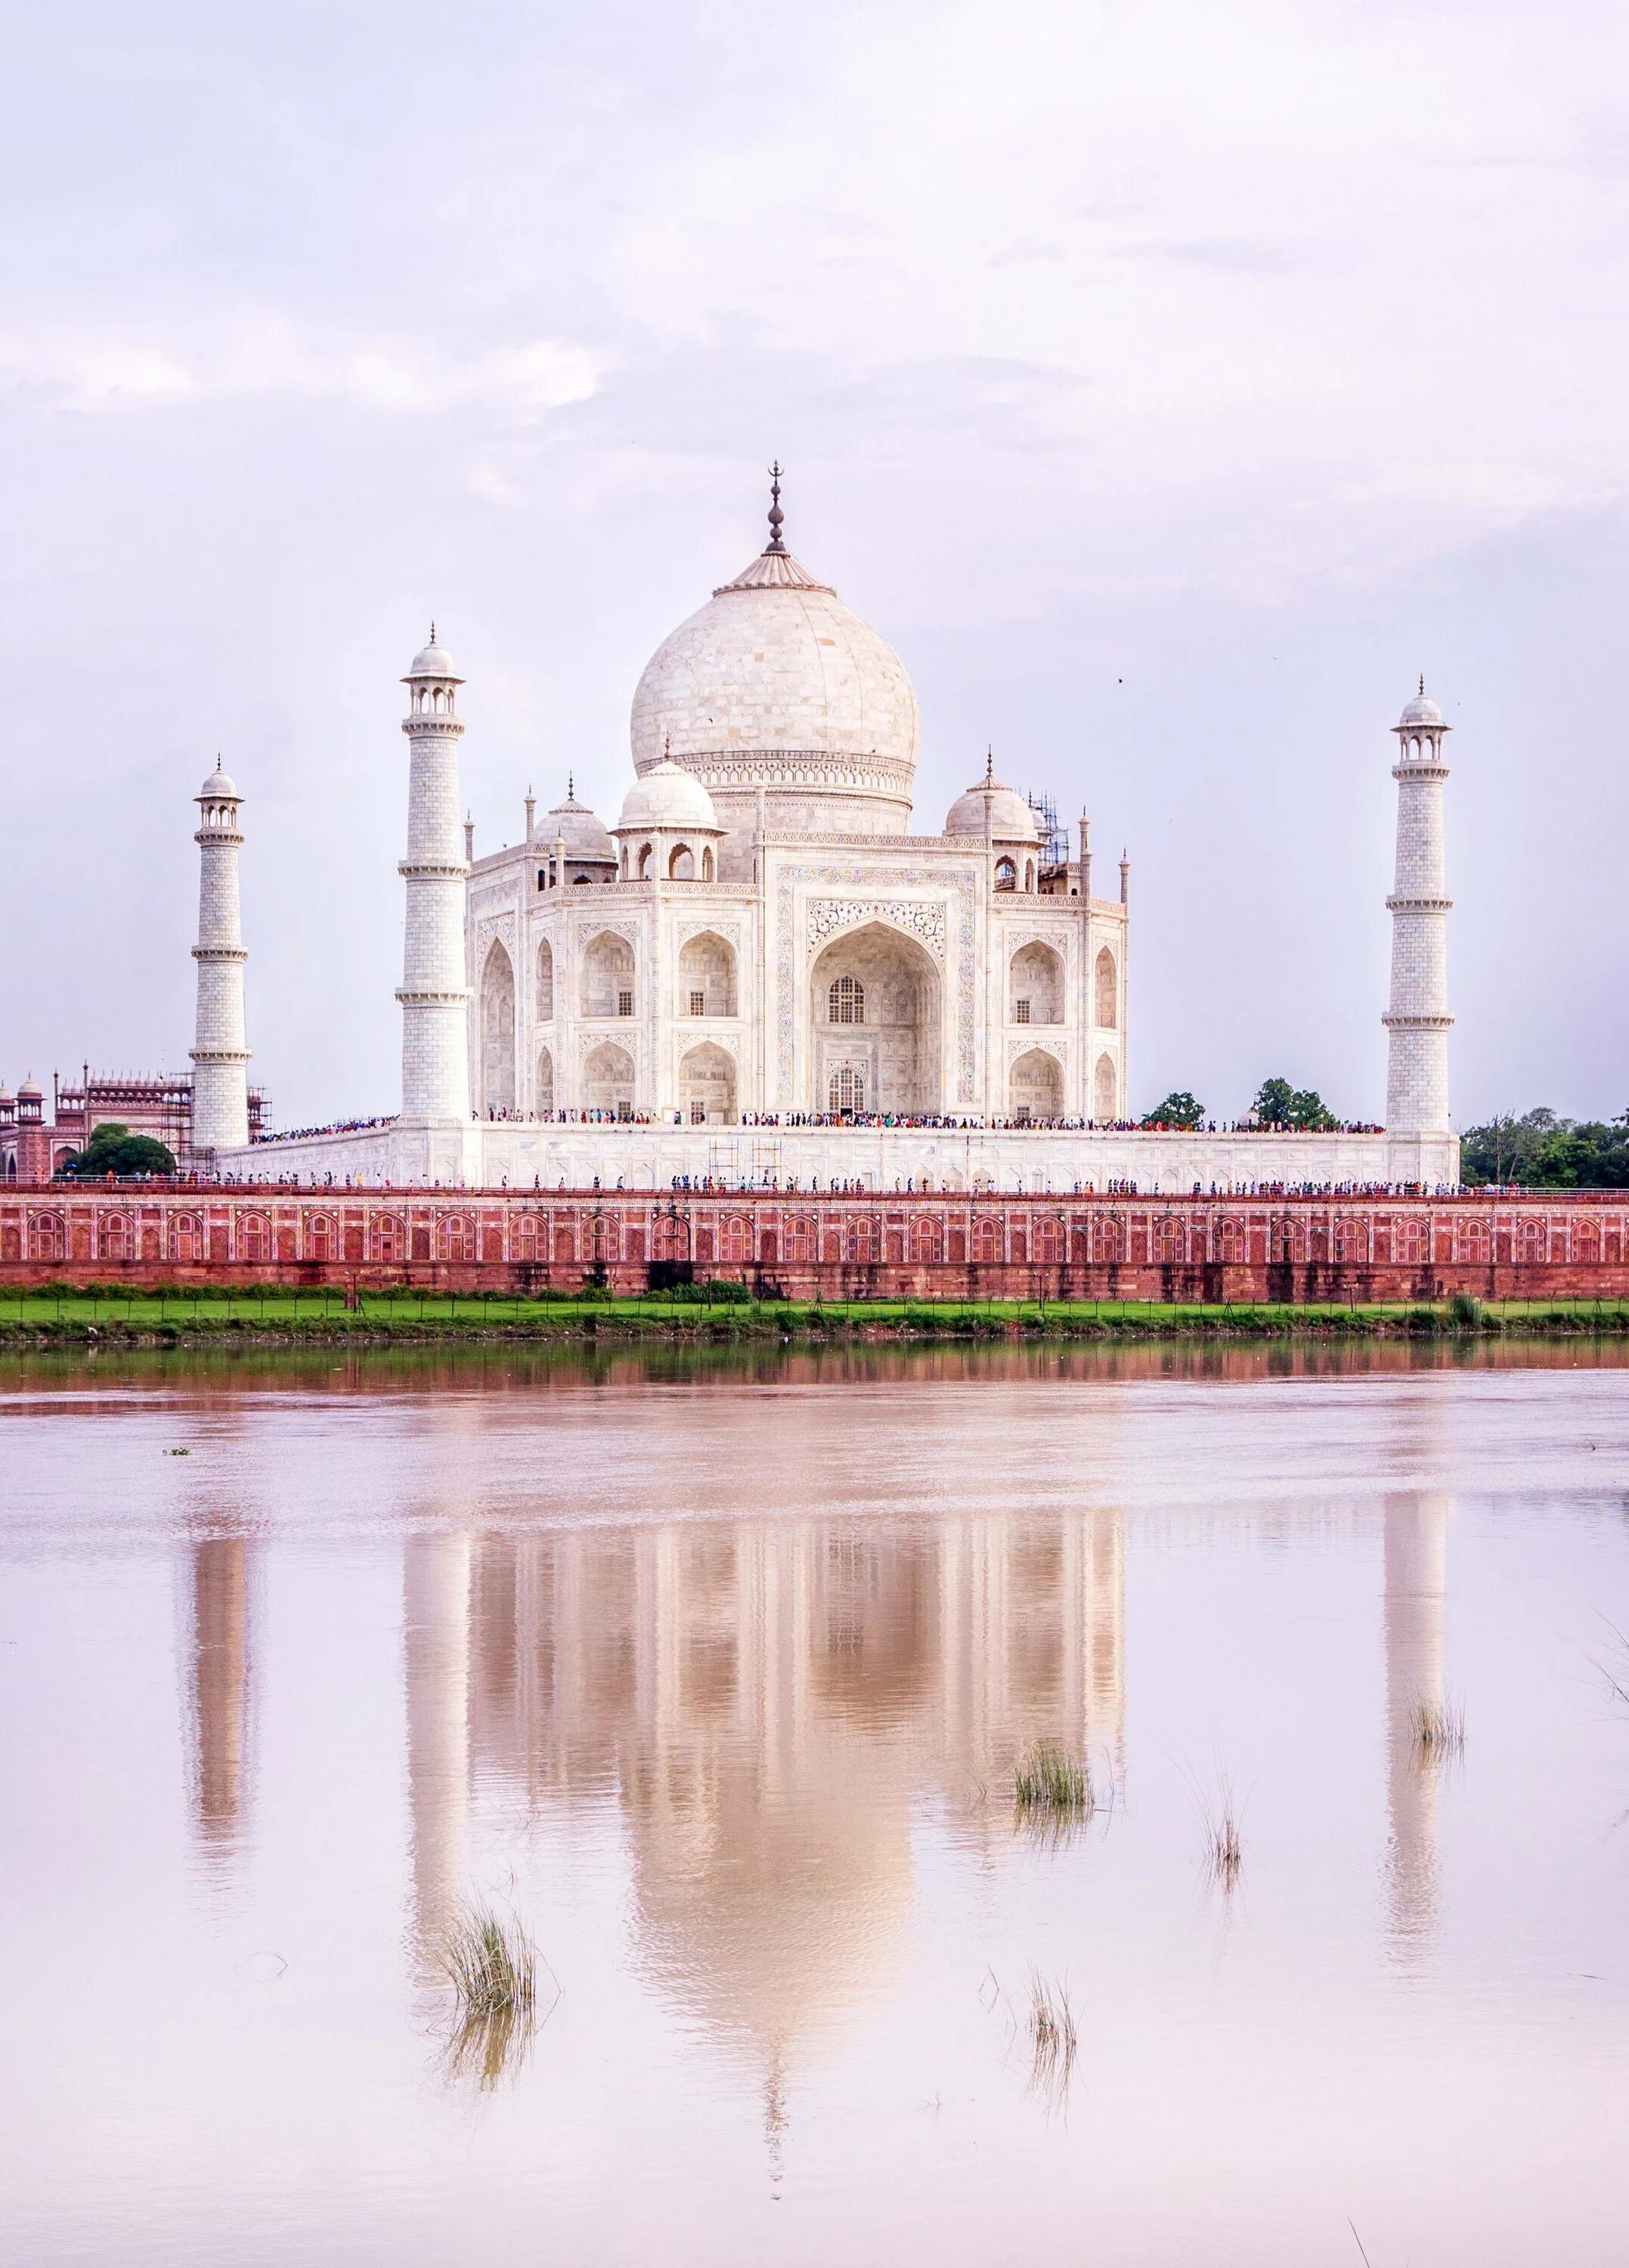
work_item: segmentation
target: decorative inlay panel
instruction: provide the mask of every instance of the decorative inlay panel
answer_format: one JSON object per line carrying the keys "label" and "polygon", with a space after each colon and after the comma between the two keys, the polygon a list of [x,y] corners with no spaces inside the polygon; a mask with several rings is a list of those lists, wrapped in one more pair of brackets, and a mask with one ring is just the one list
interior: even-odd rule
{"label": "decorative inlay panel", "polygon": [[807,939],[811,953],[817,952],[829,939],[851,928],[879,920],[910,934],[925,946],[942,965],[945,955],[945,910],[942,904],[914,900],[859,902],[813,898],[807,904]]}

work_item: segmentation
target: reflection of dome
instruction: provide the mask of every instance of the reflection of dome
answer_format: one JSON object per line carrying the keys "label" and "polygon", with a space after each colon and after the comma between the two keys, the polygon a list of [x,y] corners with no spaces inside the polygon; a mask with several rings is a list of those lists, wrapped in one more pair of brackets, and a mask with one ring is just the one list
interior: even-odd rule
{"label": "reflection of dome", "polygon": [[719,831],[719,822],[710,797],[700,781],[666,758],[645,771],[626,796],[618,824],[620,829],[676,828]]}
{"label": "reflection of dome", "polygon": [[955,799],[947,817],[944,831],[947,836],[984,837],[985,831],[985,810],[987,801],[990,808],[990,833],[995,840],[1034,843],[1039,840],[1034,813],[1025,798],[1008,787],[991,780],[969,789]]}
{"label": "reflection of dome", "polygon": [[733,811],[720,805],[726,826],[750,826],[749,805],[762,786],[785,827],[855,832],[903,831],[918,744],[917,697],[902,663],[884,639],[781,548],[777,534],[769,549],[668,636],[646,666],[634,696],[630,738],[636,770],[645,774],[669,747],[673,758],[718,792],[739,799]]}
{"label": "reflection of dome", "polygon": [[629,1799],[637,1906],[643,1962],[676,1999],[719,2031],[785,2052],[850,2009],[857,1994],[884,1978],[903,1932],[911,1892],[910,1806],[887,1752],[856,1755],[848,1739],[829,1727],[799,1726],[793,1775],[786,1785],[764,1787],[761,1759],[730,1749],[708,1755],[696,1783],[705,1797],[676,1802],[669,1789]]}
{"label": "reflection of dome", "polygon": [[587,860],[615,864],[617,853],[609,832],[591,808],[579,803],[570,792],[566,801],[549,812],[539,838],[551,843],[563,840],[568,855]]}
{"label": "reflection of dome", "polygon": [[218,761],[214,772],[206,777],[195,800],[203,801],[240,799],[233,780],[223,772]]}

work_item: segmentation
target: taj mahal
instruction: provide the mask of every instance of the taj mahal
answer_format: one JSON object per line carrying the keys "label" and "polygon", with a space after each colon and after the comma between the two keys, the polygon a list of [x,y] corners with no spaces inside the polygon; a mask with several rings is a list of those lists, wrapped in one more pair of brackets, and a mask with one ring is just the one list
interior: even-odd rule
{"label": "taj mahal", "polygon": [[249,1143],[238,865],[242,796],[219,768],[203,785],[194,1146],[201,1167],[222,1178],[459,1186],[665,1188],[687,1176],[814,1187],[1073,1189],[1456,1183],[1458,1148],[1448,1119],[1441,807],[1443,717],[1422,688],[1397,726],[1398,847],[1394,893],[1388,1129],[1343,1134],[1147,1132],[1129,1123],[1129,865],[1098,891],[1087,819],[1067,832],[984,765],[932,833],[917,828],[912,801],[920,730],[916,691],[896,652],[789,549],[775,467],[765,549],[666,637],[639,677],[631,708],[632,782],[609,826],[569,790],[541,818],[528,790],[521,840],[477,858],[460,788],[462,678],[435,630],[406,671],[408,770],[401,1114],[391,1120]]}

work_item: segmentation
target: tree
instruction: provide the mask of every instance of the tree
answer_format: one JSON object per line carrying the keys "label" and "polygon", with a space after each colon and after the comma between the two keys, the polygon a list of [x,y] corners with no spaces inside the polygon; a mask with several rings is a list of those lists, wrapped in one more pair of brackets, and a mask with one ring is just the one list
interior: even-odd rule
{"label": "tree", "polygon": [[143,1174],[173,1175],[176,1160],[166,1145],[151,1137],[131,1134],[127,1125],[118,1122],[104,1122],[94,1129],[85,1147],[70,1161],[67,1170],[77,1178],[100,1179],[110,1173],[121,1179]]}
{"label": "tree", "polygon": [[1202,1124],[1205,1116],[1204,1107],[1188,1091],[1174,1091],[1141,1122],[1145,1128],[1193,1131]]}
{"label": "tree", "polygon": [[1251,1106],[1261,1124],[1310,1131],[1333,1130],[1339,1123],[1316,1090],[1296,1090],[1283,1078],[1272,1078],[1264,1080]]}
{"label": "tree", "polygon": [[1541,1106],[1518,1116],[1510,1113],[1498,1114],[1485,1124],[1468,1130],[1462,1138],[1462,1175],[1469,1186],[1492,1182],[1536,1188],[1629,1188],[1629,1111],[1611,1122],[1574,1122]]}

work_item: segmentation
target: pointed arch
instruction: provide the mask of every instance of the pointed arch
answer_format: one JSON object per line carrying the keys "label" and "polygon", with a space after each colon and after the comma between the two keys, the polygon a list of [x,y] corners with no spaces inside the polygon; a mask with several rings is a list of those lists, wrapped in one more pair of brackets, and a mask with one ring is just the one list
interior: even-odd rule
{"label": "pointed arch", "polygon": [[1009,1080],[1010,1108],[1013,1116],[1021,1123],[1054,1122],[1063,1116],[1063,1072],[1058,1058],[1042,1049],[1030,1049],[1014,1063]]}
{"label": "pointed arch", "polygon": [[736,1085],[734,1063],[723,1049],[710,1042],[687,1051],[679,1064],[680,1108],[684,1123],[695,1125],[734,1123],[736,1116]]}
{"label": "pointed arch", "polygon": [[1095,965],[1095,1022],[1101,1029],[1115,1029],[1118,1022],[1118,988],[1117,962],[1112,952],[1106,945],[1096,954]]}
{"label": "pointed arch", "polygon": [[1097,1060],[1094,1079],[1094,1118],[1097,1123],[1115,1123],[1120,1115],[1117,1107],[1117,1082],[1112,1057],[1105,1051]]}
{"label": "pointed arch", "polygon": [[515,1028],[516,990],[512,962],[502,941],[493,940],[483,968],[480,994],[480,1046],[482,1107],[484,1110],[512,1111],[516,1103]]}
{"label": "pointed arch", "polygon": [[680,951],[678,965],[678,1010],[681,1016],[733,1017],[737,1014],[737,956],[730,943],[714,932],[704,932],[687,939]]}

